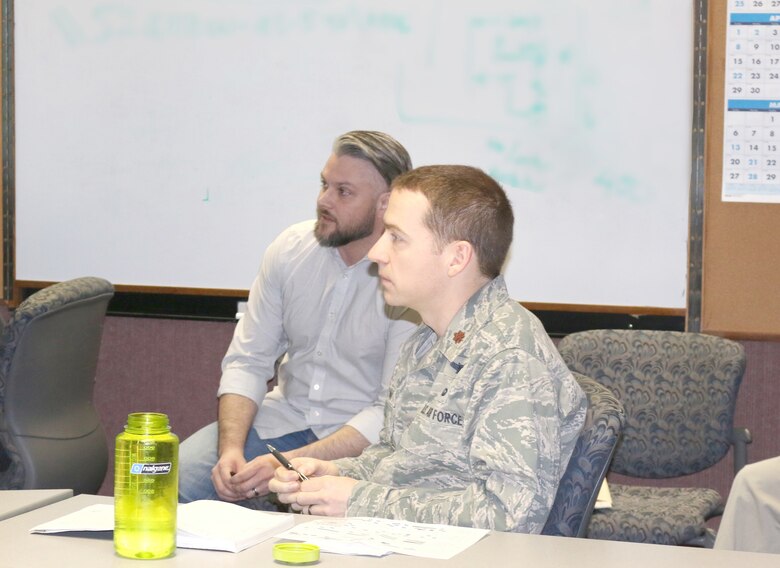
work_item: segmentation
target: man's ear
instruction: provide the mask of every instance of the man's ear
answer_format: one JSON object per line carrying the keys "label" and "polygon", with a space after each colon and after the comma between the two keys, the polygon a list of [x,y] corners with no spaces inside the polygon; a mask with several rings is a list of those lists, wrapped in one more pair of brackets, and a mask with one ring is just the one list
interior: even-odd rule
{"label": "man's ear", "polygon": [[450,256],[448,267],[448,276],[452,277],[458,274],[467,268],[471,262],[473,262],[475,258],[473,245],[466,241],[455,241],[447,245]]}
{"label": "man's ear", "polygon": [[377,211],[383,213],[387,210],[390,194],[389,190],[381,193],[379,197],[377,207]]}

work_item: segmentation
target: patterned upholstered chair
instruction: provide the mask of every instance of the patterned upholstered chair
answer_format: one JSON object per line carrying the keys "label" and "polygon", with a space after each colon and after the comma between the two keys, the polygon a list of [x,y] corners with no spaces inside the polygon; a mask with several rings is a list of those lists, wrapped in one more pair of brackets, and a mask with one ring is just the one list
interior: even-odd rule
{"label": "patterned upholstered chair", "polygon": [[585,423],[577,441],[567,468],[562,478],[549,516],[541,534],[574,537],[584,537],[593,511],[600,486],[606,474],[620,436],[624,421],[624,412],[621,404],[609,390],[592,379],[578,373],[573,374],[587,396],[588,406]]}
{"label": "patterned upholstered chair", "polygon": [[84,277],[56,284],[35,293],[19,305],[6,325],[0,338],[0,489],[71,488],[76,493],[95,493],[102,483],[108,466],[108,449],[105,434],[93,404],[93,389],[104,318],[109,300],[113,295],[113,286],[102,278]]}
{"label": "patterned upholstered chair", "polygon": [[[749,432],[732,428],[736,399],[746,363],[744,351],[740,344],[723,338],[696,333],[630,330],[594,330],[570,334],[560,341],[558,348],[571,370],[586,374],[609,388],[622,403],[626,414],[626,424],[609,471],[632,477],[650,479],[674,478],[702,471],[723,459],[732,444],[739,444],[739,451],[735,451],[735,470],[744,465]],[[722,513],[723,500],[715,490],[695,487],[669,488],[610,483],[613,508],[594,512],[587,533],[590,538],[676,545],[712,546],[715,533],[705,526],[706,520]]]}

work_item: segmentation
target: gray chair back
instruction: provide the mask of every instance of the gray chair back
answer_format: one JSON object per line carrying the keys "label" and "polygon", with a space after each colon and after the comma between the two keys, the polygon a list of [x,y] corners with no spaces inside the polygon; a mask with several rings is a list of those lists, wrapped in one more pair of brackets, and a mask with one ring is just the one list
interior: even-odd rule
{"label": "gray chair back", "polygon": [[3,330],[0,342],[0,457],[0,489],[71,488],[76,493],[96,493],[103,481],[108,463],[107,440],[93,402],[93,390],[104,319],[108,303],[113,295],[113,285],[100,278],[84,277],[52,285],[35,293],[19,305]]}
{"label": "gray chair back", "polygon": [[608,389],[590,378],[575,372],[574,376],[588,398],[588,407],[585,421],[564,474],[560,482],[550,514],[541,534],[572,537],[585,537],[600,487],[608,469],[624,424],[624,414],[622,405]]}
{"label": "gray chair back", "polygon": [[592,330],[570,334],[562,338],[557,347],[570,369],[585,374],[610,389],[621,402],[626,412],[626,423],[610,470],[624,475],[642,478],[672,478],[701,471],[720,461],[729,450],[733,437],[732,430],[738,391],[746,365],[745,351],[739,343],[721,337],[685,332],[629,330]]}

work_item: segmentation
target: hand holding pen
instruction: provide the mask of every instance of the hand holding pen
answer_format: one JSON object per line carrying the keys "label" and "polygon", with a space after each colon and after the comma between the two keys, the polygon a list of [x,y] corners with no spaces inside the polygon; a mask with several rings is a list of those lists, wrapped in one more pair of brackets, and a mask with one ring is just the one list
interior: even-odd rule
{"label": "hand holding pen", "polygon": [[282,466],[291,471],[294,471],[299,477],[300,481],[304,481],[308,480],[308,477],[294,468],[294,467],[278,450],[269,444],[266,444],[268,449],[271,453],[279,462]]}
{"label": "hand holding pen", "polygon": [[301,457],[296,460],[298,466],[310,472],[311,477],[307,477],[290,464],[288,460],[270,445],[268,450],[283,466],[286,470],[294,472],[298,479],[291,480],[290,475],[278,467],[268,486],[269,490],[276,495],[280,503],[289,505],[291,510],[305,515],[309,514],[344,517],[346,511],[346,505],[358,480],[340,475],[338,467],[331,461],[308,457]]}

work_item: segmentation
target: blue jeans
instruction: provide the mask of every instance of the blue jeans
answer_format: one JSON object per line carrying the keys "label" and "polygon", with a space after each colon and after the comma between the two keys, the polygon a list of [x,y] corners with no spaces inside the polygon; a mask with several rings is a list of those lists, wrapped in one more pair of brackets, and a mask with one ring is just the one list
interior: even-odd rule
{"label": "blue jeans", "polygon": [[[197,431],[181,443],[179,451],[179,502],[184,503],[202,499],[218,500],[218,497],[211,479],[211,472],[218,459],[218,423],[214,422]],[[261,439],[254,428],[250,428],[244,450],[245,457],[248,461],[260,455],[269,453],[266,447],[267,442],[282,452],[298,448],[318,440],[311,429],[290,433],[274,439]]]}

